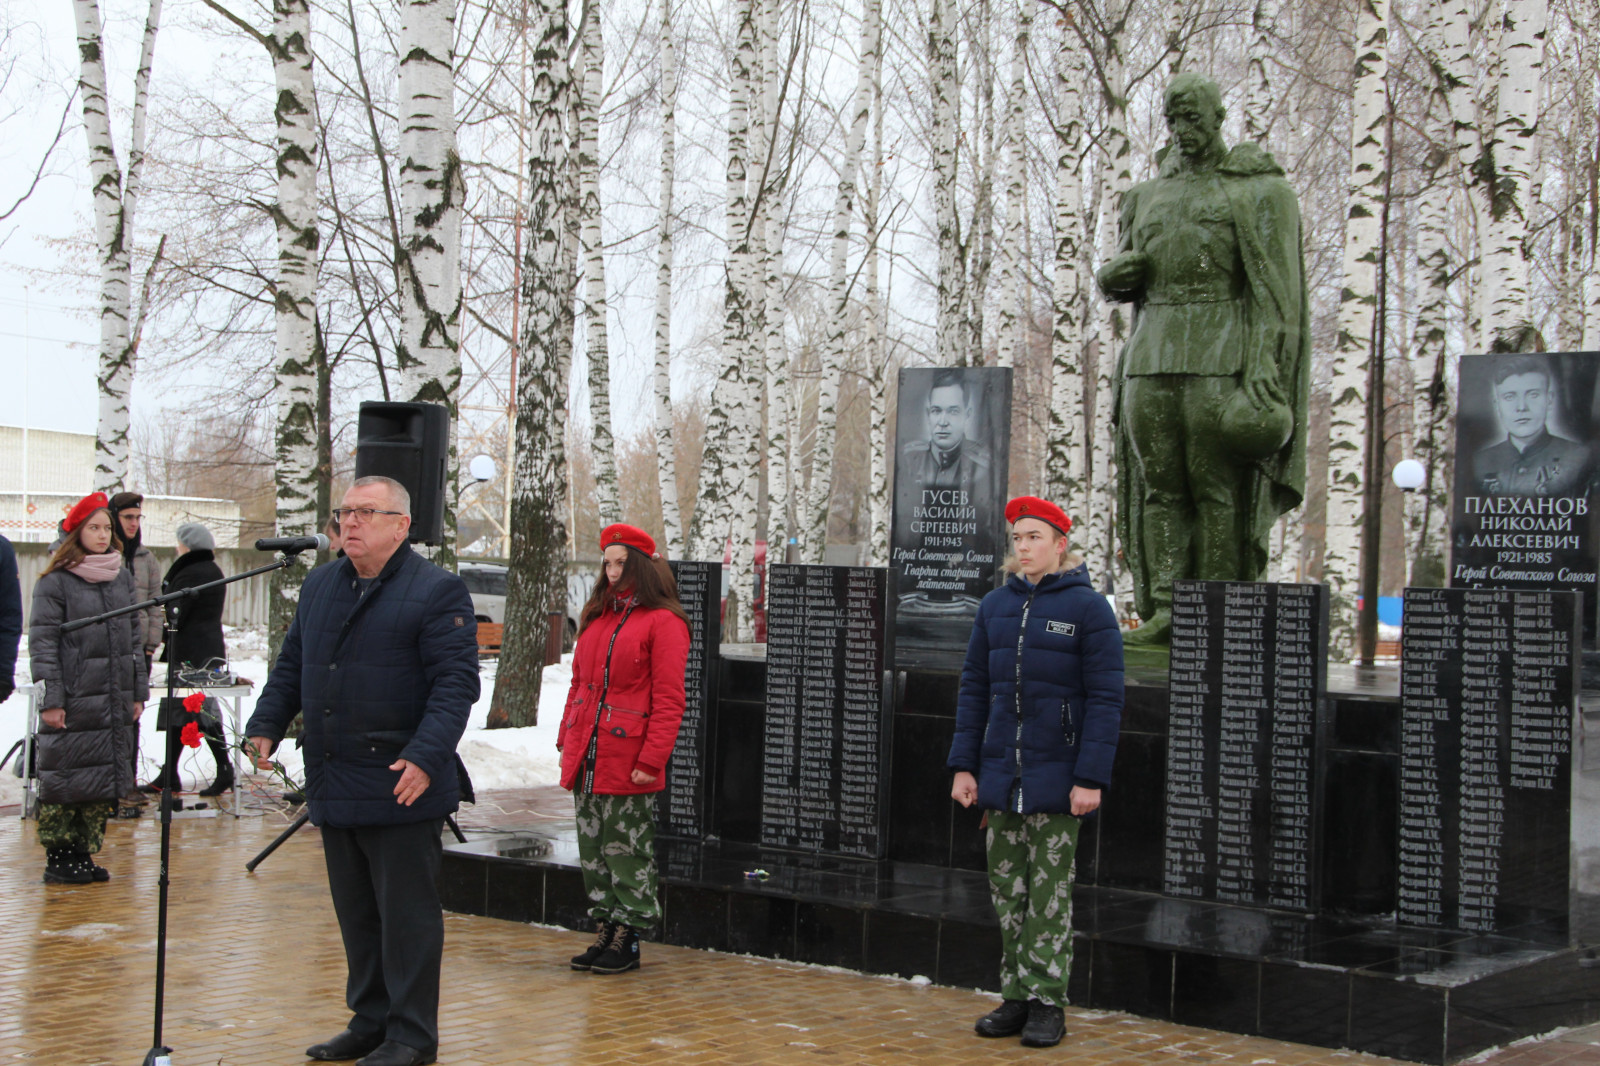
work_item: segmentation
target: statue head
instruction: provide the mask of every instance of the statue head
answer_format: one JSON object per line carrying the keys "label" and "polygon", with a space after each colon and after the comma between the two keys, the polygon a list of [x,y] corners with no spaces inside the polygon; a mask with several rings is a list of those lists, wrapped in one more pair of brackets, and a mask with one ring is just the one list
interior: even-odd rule
{"label": "statue head", "polygon": [[1166,88],[1164,102],[1166,121],[1181,154],[1191,160],[1202,158],[1222,147],[1221,126],[1226,113],[1222,103],[1220,88],[1214,80],[1193,71],[1176,74]]}

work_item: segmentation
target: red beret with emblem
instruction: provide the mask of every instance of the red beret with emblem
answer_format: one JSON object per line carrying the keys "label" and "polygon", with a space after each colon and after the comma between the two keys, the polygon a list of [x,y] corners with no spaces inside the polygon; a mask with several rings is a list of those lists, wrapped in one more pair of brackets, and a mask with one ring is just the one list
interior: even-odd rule
{"label": "red beret with emblem", "polygon": [[601,533],[600,546],[602,551],[615,544],[620,544],[643,553],[648,557],[654,559],[660,559],[655,542],[649,534],[640,528],[622,523],[616,523],[605,528]]}
{"label": "red beret with emblem", "polygon": [[1063,535],[1067,534],[1072,525],[1071,519],[1056,505],[1039,497],[1029,496],[1022,496],[1012,499],[1006,506],[1005,515],[1008,523],[1015,524],[1020,518],[1035,518],[1052,526]]}
{"label": "red beret with emblem", "polygon": [[95,492],[78,501],[68,512],[62,524],[62,532],[71,533],[98,509],[109,509],[109,502],[107,496],[101,492]]}

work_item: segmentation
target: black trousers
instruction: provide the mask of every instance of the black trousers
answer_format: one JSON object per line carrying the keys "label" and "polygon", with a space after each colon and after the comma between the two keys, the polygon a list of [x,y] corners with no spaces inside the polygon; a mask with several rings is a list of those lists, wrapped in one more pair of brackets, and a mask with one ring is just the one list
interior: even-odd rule
{"label": "black trousers", "polygon": [[426,1052],[437,1048],[437,1022],[444,929],[437,885],[441,862],[443,818],[399,825],[350,828],[321,828],[331,893],[348,963],[347,1004],[354,1015],[347,1027],[361,1037],[382,1037]]}

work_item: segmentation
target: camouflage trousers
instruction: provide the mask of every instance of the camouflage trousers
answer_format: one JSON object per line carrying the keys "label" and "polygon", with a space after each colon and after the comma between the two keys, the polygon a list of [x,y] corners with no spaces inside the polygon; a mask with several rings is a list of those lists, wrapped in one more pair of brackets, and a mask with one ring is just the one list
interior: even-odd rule
{"label": "camouflage trousers", "polygon": [[1065,1007],[1072,952],[1071,928],[1072,896],[1080,819],[1066,814],[1020,814],[991,810],[987,812],[987,861],[992,898],[999,918],[1002,937],[1001,986],[1006,999],[1037,999],[1055,1006]]}
{"label": "camouflage trousers", "polygon": [[612,921],[643,929],[651,927],[661,918],[657,890],[657,868],[653,844],[655,831],[655,795],[598,795],[575,792],[575,802],[580,864],[591,917],[598,921]]}
{"label": "camouflage trousers", "polygon": [[96,853],[101,849],[107,820],[115,811],[115,804],[104,800],[70,804],[40,804],[37,809],[37,836],[39,844],[46,848],[69,848],[79,852]]}

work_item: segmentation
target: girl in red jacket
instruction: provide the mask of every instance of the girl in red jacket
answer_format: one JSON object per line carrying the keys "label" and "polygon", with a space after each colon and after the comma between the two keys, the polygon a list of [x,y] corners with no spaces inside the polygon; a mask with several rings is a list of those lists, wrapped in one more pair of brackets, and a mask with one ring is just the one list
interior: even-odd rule
{"label": "girl in red jacket", "polygon": [[665,787],[665,771],[684,712],[686,663],[691,639],[672,573],[647,532],[632,526],[614,523],[600,534],[605,568],[581,614],[570,690],[557,740],[561,754],[561,785],[574,792],[581,870],[598,936],[591,947],[571,960],[572,969],[601,974],[620,974],[640,966],[639,932],[658,922],[657,875],[653,846],[655,828],[654,795]]}

